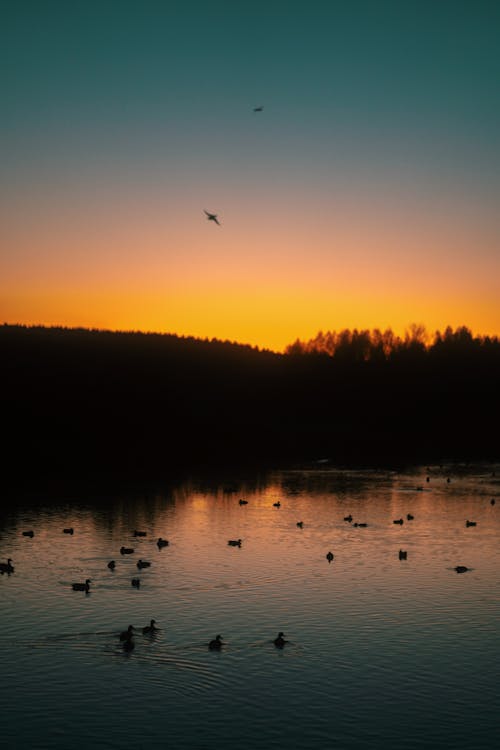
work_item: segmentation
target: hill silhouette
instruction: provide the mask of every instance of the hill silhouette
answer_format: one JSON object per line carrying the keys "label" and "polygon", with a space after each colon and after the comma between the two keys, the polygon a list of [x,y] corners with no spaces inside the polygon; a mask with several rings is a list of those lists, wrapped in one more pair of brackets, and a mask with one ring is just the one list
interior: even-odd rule
{"label": "hill silhouette", "polygon": [[500,414],[500,343],[497,338],[473,337],[468,328],[448,329],[428,343],[422,329],[415,326],[403,340],[389,332],[347,331],[319,335],[309,342],[296,341],[281,354],[232,343],[166,335],[4,325],[0,327],[2,421],[7,444],[3,464],[12,476],[117,474],[124,477],[153,473],[159,476],[212,466],[281,465],[327,457],[336,463],[393,465],[413,461],[499,459],[498,425]]}

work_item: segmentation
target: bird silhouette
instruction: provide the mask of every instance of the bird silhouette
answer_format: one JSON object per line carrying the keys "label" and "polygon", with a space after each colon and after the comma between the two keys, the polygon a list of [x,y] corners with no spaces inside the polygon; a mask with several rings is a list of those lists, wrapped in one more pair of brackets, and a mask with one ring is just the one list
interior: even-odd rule
{"label": "bird silhouette", "polygon": [[262,106],[264,105],[259,105],[261,106],[254,107],[253,110],[255,112],[262,112],[264,107]]}
{"label": "bird silhouette", "polygon": [[207,211],[204,208],[204,211],[207,217],[207,220],[209,220],[213,221],[218,225],[220,226],[220,222],[218,220],[218,215]]}

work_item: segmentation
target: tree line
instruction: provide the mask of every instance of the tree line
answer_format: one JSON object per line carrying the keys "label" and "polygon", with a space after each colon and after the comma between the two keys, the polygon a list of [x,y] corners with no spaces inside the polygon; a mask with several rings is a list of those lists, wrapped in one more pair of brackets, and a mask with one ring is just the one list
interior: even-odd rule
{"label": "tree line", "polygon": [[70,475],[75,478],[104,473],[126,476],[169,475],[213,467],[286,465],[329,457],[333,463],[389,465],[416,461],[497,459],[499,455],[498,425],[500,414],[500,343],[497,338],[473,336],[467,328],[448,329],[429,340],[424,330],[416,325],[402,339],[389,332],[347,331],[322,333],[307,343],[295,342],[282,354],[233,343],[162,334],[122,333],[94,330],[14,326],[0,326],[0,385],[3,433],[7,447],[3,451],[4,474],[21,477]]}

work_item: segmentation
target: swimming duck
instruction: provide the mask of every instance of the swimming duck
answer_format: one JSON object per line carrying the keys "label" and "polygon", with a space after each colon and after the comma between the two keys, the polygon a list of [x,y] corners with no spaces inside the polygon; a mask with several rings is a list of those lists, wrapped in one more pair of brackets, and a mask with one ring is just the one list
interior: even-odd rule
{"label": "swimming duck", "polygon": [[147,536],[147,532],[143,531],[134,530],[133,535],[135,537],[143,537]]}
{"label": "swimming duck", "polygon": [[157,631],[159,629],[155,627],[156,620],[152,619],[151,618],[150,625],[144,626],[142,629],[142,633],[145,634],[151,634]]}
{"label": "swimming duck", "polygon": [[169,541],[160,537],[157,542],[157,544],[158,548],[162,548],[165,547],[169,545]]}
{"label": "swimming duck", "polygon": [[477,524],[477,522],[466,520],[466,527],[470,527],[478,525]]}
{"label": "swimming duck", "polygon": [[466,566],[459,565],[454,568],[454,569],[457,573],[461,573],[466,572],[469,570]]}
{"label": "swimming duck", "polygon": [[14,572],[14,568],[11,563],[12,563],[12,559],[8,558],[6,563],[0,563],[0,573],[10,573]]}
{"label": "swimming duck", "polygon": [[248,501],[241,499],[239,501],[239,505],[244,505],[248,504]]}
{"label": "swimming duck", "polygon": [[344,517],[343,521],[351,523],[353,519],[352,515],[350,513],[348,516]]}
{"label": "swimming duck", "polygon": [[223,644],[221,640],[221,635],[217,635],[215,639],[211,640],[208,645],[209,650],[215,650],[220,651],[221,649]]}
{"label": "swimming duck", "polygon": [[490,502],[490,503],[492,506],[495,505],[495,499],[491,499]]}
{"label": "swimming duck", "polygon": [[73,583],[71,588],[75,591],[85,591],[87,594],[89,591],[89,585],[91,581],[90,579],[86,579],[85,583]]}
{"label": "swimming duck", "polygon": [[330,562],[334,559],[334,556],[332,552],[330,550],[326,555],[326,559]]}
{"label": "swimming duck", "polygon": [[296,523],[296,526],[300,528],[303,528],[303,523],[304,522],[300,521]]}
{"label": "swimming duck", "polygon": [[393,523],[396,524],[403,525],[404,522],[402,518],[401,519],[395,520],[393,520]]}
{"label": "swimming duck", "polygon": [[129,637],[123,641],[122,647],[124,651],[128,652],[132,651],[135,647],[135,643],[132,637],[133,636]]}
{"label": "swimming duck", "polygon": [[239,539],[237,540],[230,540],[228,541],[228,545],[232,546],[236,546],[241,547],[242,541],[243,540]]}
{"label": "swimming duck", "polygon": [[22,534],[23,536],[33,538],[34,536],[34,531],[32,530],[28,530],[30,531],[23,531]]}
{"label": "swimming duck", "polygon": [[71,528],[64,528],[62,533],[72,535],[74,534],[74,530],[71,526]]}
{"label": "swimming duck", "polygon": [[414,516],[412,514],[408,513],[407,516],[407,520],[409,521],[414,520]]}
{"label": "swimming duck", "polygon": [[151,562],[144,561],[141,559],[139,559],[137,563],[137,567],[140,569],[149,567],[151,566]]}
{"label": "swimming duck", "polygon": [[134,549],[133,548],[129,548],[122,546],[120,549],[120,554],[123,555],[128,554],[132,554],[134,553]]}
{"label": "swimming duck", "polygon": [[278,648],[283,648],[286,643],[288,643],[289,642],[284,639],[284,633],[280,631],[277,637],[273,640],[274,645]]}
{"label": "swimming duck", "polygon": [[352,525],[357,528],[359,527],[361,528],[365,528],[367,527],[367,523],[357,523],[357,522]]}
{"label": "swimming duck", "polygon": [[399,559],[402,560],[406,560],[407,558],[407,551],[400,549],[399,552]]}
{"label": "swimming duck", "polygon": [[140,588],[140,578],[133,578],[131,581],[131,585],[136,588]]}
{"label": "swimming duck", "polygon": [[273,507],[277,507],[277,508],[281,507],[281,505],[280,501],[276,501],[278,502],[273,503]]}
{"label": "swimming duck", "polygon": [[107,566],[110,570],[114,570],[116,566],[116,564],[114,560],[111,560],[107,565]]}
{"label": "swimming duck", "polygon": [[127,630],[121,632],[119,636],[119,640],[121,641],[125,641],[132,638],[134,629],[135,629],[133,625],[129,625],[127,629]]}

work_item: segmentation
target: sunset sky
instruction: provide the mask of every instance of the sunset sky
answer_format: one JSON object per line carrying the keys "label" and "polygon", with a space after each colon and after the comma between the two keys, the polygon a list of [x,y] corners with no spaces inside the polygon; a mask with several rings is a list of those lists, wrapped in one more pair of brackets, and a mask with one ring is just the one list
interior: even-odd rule
{"label": "sunset sky", "polygon": [[[307,340],[321,329],[391,327],[400,334],[412,323],[423,323],[430,331],[465,324],[478,334],[500,334],[500,4],[491,0],[301,2],[272,0],[247,2],[184,0],[72,0],[68,2],[28,0],[3,4],[0,27],[0,176],[0,322],[143,330],[228,339],[279,350],[298,337]],[[219,214],[220,227],[206,219],[203,209]]]}

